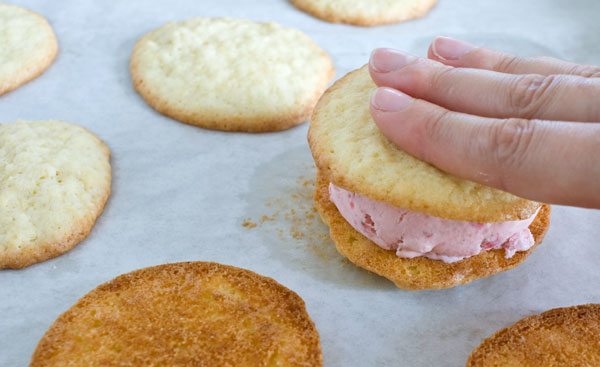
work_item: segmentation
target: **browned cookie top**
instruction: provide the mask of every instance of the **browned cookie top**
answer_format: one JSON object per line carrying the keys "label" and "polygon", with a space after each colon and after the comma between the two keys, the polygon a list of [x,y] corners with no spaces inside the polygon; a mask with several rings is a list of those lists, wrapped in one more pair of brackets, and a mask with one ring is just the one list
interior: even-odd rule
{"label": "browned cookie top", "polygon": [[491,337],[483,341],[481,345],[474,350],[466,363],[466,367],[577,367],[600,366],[600,305],[596,304],[585,305],[553,309],[538,315],[526,317],[515,324],[499,331]]}
{"label": "browned cookie top", "polygon": [[122,275],[94,289],[58,318],[42,338],[32,358],[31,366],[223,366],[322,366],[322,359],[318,333],[306,312],[304,303],[298,295],[271,279],[243,269],[207,262],[191,262],[163,265],[143,269]]}

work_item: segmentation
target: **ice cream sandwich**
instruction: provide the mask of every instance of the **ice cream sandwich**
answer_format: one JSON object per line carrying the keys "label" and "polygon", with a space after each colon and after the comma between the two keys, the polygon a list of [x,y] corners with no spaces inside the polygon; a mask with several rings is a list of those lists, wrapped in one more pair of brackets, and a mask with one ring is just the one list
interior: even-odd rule
{"label": "ice cream sandwich", "polygon": [[369,104],[371,94],[376,88],[366,66],[347,75],[335,83],[323,96],[315,108],[308,134],[309,144],[318,169],[315,199],[317,208],[323,220],[330,228],[330,235],[340,253],[357,265],[392,280],[399,288],[415,290],[448,288],[510,269],[521,263],[543,239],[549,225],[550,206],[518,197],[503,191],[458,178],[412,156],[398,148],[381,133],[371,118]]}

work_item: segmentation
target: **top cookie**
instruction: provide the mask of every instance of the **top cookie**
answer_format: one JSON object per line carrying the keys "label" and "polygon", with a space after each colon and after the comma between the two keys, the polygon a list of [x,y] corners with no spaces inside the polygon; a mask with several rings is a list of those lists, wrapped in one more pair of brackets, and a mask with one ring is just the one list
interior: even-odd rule
{"label": "top cookie", "polygon": [[0,124],[0,268],[21,268],[59,255],[69,250],[87,236],[110,194],[111,173],[108,148],[94,135],[82,127],[59,121],[40,121],[32,122],[20,121],[15,123]]}
{"label": "top cookie", "polygon": [[309,130],[308,137],[313,156],[320,171],[334,184],[355,193],[402,208],[423,212],[440,218],[477,222],[495,222],[530,218],[541,204],[523,199],[499,190],[455,177],[400,150],[383,135],[372,120],[369,109],[370,95],[376,88],[366,66],[345,76],[327,91],[316,106]]}
{"label": "top cookie", "polygon": [[344,23],[361,26],[372,26],[400,22],[418,18],[424,15],[436,4],[437,0],[291,0],[289,1],[299,9],[309,13],[312,15],[327,21],[337,23]]}
{"label": "top cookie", "polygon": [[192,262],[162,265],[138,270],[121,276],[96,288],[81,299],[54,322],[39,343],[32,357],[30,367],[97,366],[219,366],[244,367],[263,366],[322,367],[322,357],[318,333],[305,308],[305,304],[299,296],[275,281],[247,270],[215,263]]}
{"label": "top cookie", "polygon": [[149,104],[159,112],[186,123],[217,130],[256,132],[281,130],[291,127],[307,120],[320,96],[326,88],[335,72],[330,57],[300,31],[283,27],[273,23],[258,23],[246,20],[225,18],[195,18],[179,22],[172,22],[145,35],[136,44],[131,57],[130,67],[135,88]]}
{"label": "top cookie", "polygon": [[43,72],[55,58],[57,51],[57,41],[52,29],[44,17],[32,11],[18,6],[0,3],[0,95],[16,88],[22,84],[34,78]]}

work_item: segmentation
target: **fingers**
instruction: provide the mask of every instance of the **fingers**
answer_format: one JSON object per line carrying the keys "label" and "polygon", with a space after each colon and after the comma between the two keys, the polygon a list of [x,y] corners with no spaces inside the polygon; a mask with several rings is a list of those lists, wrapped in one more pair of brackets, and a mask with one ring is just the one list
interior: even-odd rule
{"label": "fingers", "polygon": [[600,165],[596,162],[600,153],[600,124],[571,123],[518,119],[505,120],[485,118],[450,111],[429,102],[413,98],[403,93],[390,88],[380,88],[374,92],[371,103],[371,113],[376,124],[391,141],[410,154],[456,176],[507,191],[525,198],[542,202],[600,208]]}
{"label": "fingers", "polygon": [[600,105],[597,101],[600,97],[600,78],[595,79],[563,75],[550,75],[546,76],[530,74],[522,75],[507,74],[487,70],[451,67],[436,61],[417,57],[403,52],[390,49],[376,49],[371,56],[369,67],[372,78],[378,86],[385,86],[400,90],[409,95],[432,102],[450,110],[481,116],[503,118],[516,117],[530,119],[594,122],[600,120]]}
{"label": "fingers", "polygon": [[600,78],[600,68],[595,66],[573,63],[549,57],[535,57],[523,58],[490,49],[474,46],[463,41],[446,37],[437,37],[430,46],[428,53],[428,57],[432,59],[454,67],[484,69],[503,73],[514,74],[535,74],[546,75],[559,74],[574,75],[592,78]]}

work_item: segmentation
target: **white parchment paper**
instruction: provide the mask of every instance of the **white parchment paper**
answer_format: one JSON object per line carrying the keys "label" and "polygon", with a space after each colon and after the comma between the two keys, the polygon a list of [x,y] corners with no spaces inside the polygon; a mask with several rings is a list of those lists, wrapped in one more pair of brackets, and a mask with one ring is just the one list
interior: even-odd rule
{"label": "white parchment paper", "polygon": [[0,98],[0,121],[59,119],[83,125],[103,139],[112,151],[113,193],[89,237],[65,255],[21,270],[0,270],[0,366],[26,366],[36,345],[55,318],[91,289],[119,275],[143,267],[170,262],[195,260],[214,261],[246,268],[271,277],[297,292],[304,300],[321,336],[325,366],[463,366],[468,355],[485,337],[523,317],[557,307],[600,301],[600,243],[600,211],[554,207],[552,224],[545,241],[524,264],[511,271],[448,290],[412,292],[399,290],[390,282],[345,262],[326,238],[327,228],[311,213],[310,184],[315,172],[306,140],[307,124],[283,132],[255,135],[209,131],[179,123],[155,112],[133,91],[128,68],[129,56],[137,38],[168,21],[197,16],[228,16],[275,22],[302,30],[334,58],[338,78],[367,62],[371,50],[382,45],[399,48],[422,56],[435,35],[459,36],[471,42],[523,55],[549,55],[581,62],[600,64],[600,2],[592,0],[478,0],[439,0],[439,4],[423,19],[395,25],[366,28],[327,23],[298,11],[285,0],[148,0],[142,1],[14,0],[46,16],[56,31],[60,50],[56,61],[41,77]]}

